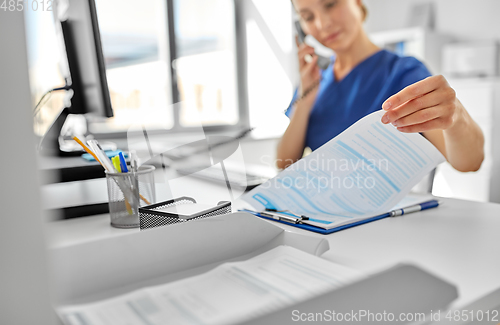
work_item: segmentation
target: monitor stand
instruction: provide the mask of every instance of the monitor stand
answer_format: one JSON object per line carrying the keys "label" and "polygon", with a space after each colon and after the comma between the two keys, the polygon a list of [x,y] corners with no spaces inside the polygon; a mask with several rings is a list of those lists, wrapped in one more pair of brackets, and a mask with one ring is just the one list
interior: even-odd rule
{"label": "monitor stand", "polygon": [[[47,156],[65,156],[65,152],[61,150],[60,145],[61,131],[64,124],[69,114],[69,107],[64,107],[58,115],[52,124],[44,135],[40,141],[38,145],[37,150],[40,154]],[[81,154],[82,152],[78,153]]]}
{"label": "monitor stand", "polygon": [[[61,131],[70,113],[70,108],[64,107],[58,115],[50,127],[37,145],[37,150],[41,155],[48,156],[70,157],[79,156],[85,153],[82,147],[73,140],[66,140],[61,135]],[[113,151],[118,149],[116,143],[109,141],[100,141],[100,144],[105,151],[109,150]],[[84,128],[88,130],[88,127]]]}

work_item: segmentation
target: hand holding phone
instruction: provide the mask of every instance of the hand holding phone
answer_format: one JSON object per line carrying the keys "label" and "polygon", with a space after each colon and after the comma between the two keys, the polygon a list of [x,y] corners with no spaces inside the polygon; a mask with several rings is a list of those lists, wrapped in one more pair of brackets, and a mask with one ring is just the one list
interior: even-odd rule
{"label": "hand holding phone", "polygon": [[[323,70],[325,70],[329,66],[331,62],[329,57],[318,55],[317,53],[313,53],[318,57],[317,63],[318,67]],[[298,42],[299,44],[303,44],[305,42],[306,36],[306,35],[302,29],[299,21],[295,21],[295,27],[297,32]]]}
{"label": "hand holding phone", "polygon": [[[296,22],[297,34],[296,39],[298,50],[298,55],[300,78],[300,86],[298,90],[298,96],[292,105],[295,105],[300,102],[300,110],[308,110],[312,109],[317,93],[321,79],[319,56],[315,54],[315,49],[309,45],[305,35],[300,27],[299,22]],[[330,65],[328,59],[328,63],[326,66]]]}

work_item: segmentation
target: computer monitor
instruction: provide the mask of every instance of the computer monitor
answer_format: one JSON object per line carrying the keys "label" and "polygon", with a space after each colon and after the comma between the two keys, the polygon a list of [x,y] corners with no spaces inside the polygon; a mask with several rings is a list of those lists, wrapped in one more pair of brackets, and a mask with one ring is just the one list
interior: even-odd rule
{"label": "computer monitor", "polygon": [[[60,133],[68,114],[91,114],[95,116],[112,117],[113,113],[107,81],[105,64],[102,47],[95,0],[69,0],[59,7],[55,6],[53,12],[44,12],[52,19],[46,19],[42,22],[34,17],[27,17],[27,30],[28,48],[30,53],[30,71],[33,60],[42,49],[48,46],[43,42],[48,38],[55,39],[63,52],[57,65],[52,62],[44,69],[58,70],[62,80],[66,80],[66,88],[69,92],[69,100],[65,100],[67,105],[60,104],[56,112],[51,117],[52,123],[44,126],[42,137],[38,147],[40,152],[46,154],[73,155],[71,146],[63,147],[60,140]],[[62,85],[51,84],[39,77],[35,82],[42,83],[46,91]],[[54,35],[42,35],[39,28],[41,23],[46,27],[42,30],[46,33],[54,33]],[[40,99],[40,85],[37,91],[33,96]],[[42,65],[47,62],[37,62]],[[36,22],[30,22],[30,18]]]}
{"label": "computer monitor", "polygon": [[106,117],[112,117],[113,113],[107,81],[105,63],[104,59],[97,15],[96,5],[94,0],[71,0],[67,9],[66,16],[61,22],[71,79],[71,87],[74,92],[71,102],[70,114],[81,114],[92,113]]}

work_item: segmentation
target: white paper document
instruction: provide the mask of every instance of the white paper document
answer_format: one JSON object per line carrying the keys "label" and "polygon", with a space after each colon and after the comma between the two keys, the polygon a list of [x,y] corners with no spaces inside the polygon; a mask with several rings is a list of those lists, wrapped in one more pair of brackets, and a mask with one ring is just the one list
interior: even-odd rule
{"label": "white paper document", "polygon": [[333,228],[383,214],[388,212],[409,193],[412,188],[439,164],[445,161],[443,155],[426,139],[418,133],[402,133],[393,126],[381,123],[381,118],[385,112],[377,111],[361,119],[335,138],[286,169],[277,176],[246,194],[241,198],[260,211],[265,209],[288,210],[295,214],[307,216],[311,219],[305,223],[327,229]]}
{"label": "white paper document", "polygon": [[209,324],[221,325],[251,319],[289,305],[327,292],[360,278],[359,272],[330,262],[288,246],[281,246],[246,261],[223,264],[204,274],[160,286],[147,288],[114,298],[90,304],[59,308],[58,312],[65,325],[105,325],[118,324],[122,325]]}

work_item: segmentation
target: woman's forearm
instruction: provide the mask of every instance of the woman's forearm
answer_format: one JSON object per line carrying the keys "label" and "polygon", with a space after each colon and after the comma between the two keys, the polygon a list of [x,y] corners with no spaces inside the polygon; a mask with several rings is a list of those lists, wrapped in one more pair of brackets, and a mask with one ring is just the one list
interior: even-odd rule
{"label": "woman's forearm", "polygon": [[305,139],[308,125],[309,115],[309,107],[303,107],[312,104],[304,102],[297,103],[290,121],[290,123],[281,140],[278,145],[277,154],[277,161],[276,163],[278,168],[283,169],[289,166],[302,157],[305,144]]}
{"label": "woman's forearm", "polygon": [[304,43],[300,44],[297,37],[296,41],[298,48],[298,55],[299,69],[301,81],[297,96],[297,100],[294,105],[290,123],[279,144],[277,150],[277,159],[276,164],[278,168],[284,169],[302,157],[305,145],[305,139],[308,126],[309,116],[311,110],[314,104],[318,89],[319,83],[321,79],[320,70],[317,64],[318,58],[314,51],[314,48]]}
{"label": "woman's forearm", "polygon": [[457,99],[457,116],[455,121],[452,126],[443,132],[445,141],[446,153],[448,162],[456,169],[463,172],[472,171],[477,171],[480,167],[484,158],[484,137],[480,128],[469,115],[464,107]]}

